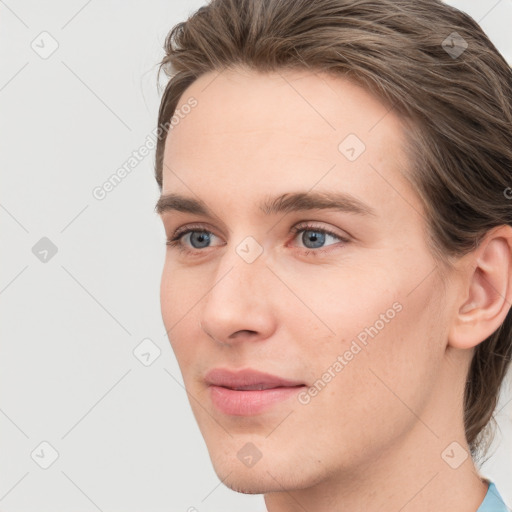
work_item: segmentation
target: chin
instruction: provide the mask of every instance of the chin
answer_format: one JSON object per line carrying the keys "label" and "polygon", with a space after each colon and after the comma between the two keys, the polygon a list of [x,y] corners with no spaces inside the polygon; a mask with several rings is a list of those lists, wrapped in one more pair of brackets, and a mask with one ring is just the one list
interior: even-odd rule
{"label": "chin", "polygon": [[261,459],[252,467],[247,467],[238,460],[227,459],[222,456],[212,459],[213,467],[220,481],[227,487],[236,492],[247,494],[266,494],[272,492],[279,492],[285,489],[290,490],[307,488],[312,483],[305,477],[304,468],[272,458]]}
{"label": "chin", "polygon": [[265,494],[272,491],[277,489],[271,489],[268,484],[263,483],[252,479],[241,479],[236,476],[230,475],[223,483],[230,489],[234,491],[239,493],[256,495],[257,494]]}
{"label": "chin", "polygon": [[265,470],[253,468],[249,469],[238,468],[226,471],[223,467],[222,471],[215,469],[217,475],[226,487],[236,492],[246,494],[265,494],[271,492],[280,491],[283,489],[274,478],[268,474]]}
{"label": "chin", "polygon": [[227,487],[237,492],[248,494],[261,494],[269,491],[269,485],[272,483],[277,484],[267,472],[269,461],[259,460],[251,467],[246,466],[233,452],[209,453],[215,473],[221,482]]}

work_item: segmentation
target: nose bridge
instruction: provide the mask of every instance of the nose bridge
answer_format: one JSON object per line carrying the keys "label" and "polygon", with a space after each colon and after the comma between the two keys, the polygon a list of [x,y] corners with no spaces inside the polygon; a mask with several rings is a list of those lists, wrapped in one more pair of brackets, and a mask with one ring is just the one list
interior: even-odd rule
{"label": "nose bridge", "polygon": [[228,248],[220,258],[203,305],[201,317],[202,324],[205,330],[219,340],[226,339],[232,334],[240,330],[255,331],[261,333],[268,330],[270,324],[272,307],[267,284],[269,279],[263,248],[253,237],[245,237],[237,244],[228,244]]}
{"label": "nose bridge", "polygon": [[241,307],[246,307],[246,303],[252,303],[261,302],[258,300],[260,285],[269,277],[265,274],[269,272],[265,264],[265,259],[261,254],[255,257],[255,251],[254,242],[244,241],[236,246],[229,248],[221,258],[221,263],[218,265],[209,295],[212,303],[220,298],[223,303],[230,303],[237,304]]}

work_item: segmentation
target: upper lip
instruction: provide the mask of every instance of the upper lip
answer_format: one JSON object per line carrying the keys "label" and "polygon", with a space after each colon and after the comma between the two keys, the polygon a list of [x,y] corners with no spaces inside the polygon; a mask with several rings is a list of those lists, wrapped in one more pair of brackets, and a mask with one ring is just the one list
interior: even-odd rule
{"label": "upper lip", "polygon": [[267,389],[279,387],[293,387],[305,384],[302,382],[286,379],[266,373],[258,371],[254,369],[245,369],[236,371],[220,368],[214,368],[205,375],[205,381],[210,385],[214,385],[234,389]]}

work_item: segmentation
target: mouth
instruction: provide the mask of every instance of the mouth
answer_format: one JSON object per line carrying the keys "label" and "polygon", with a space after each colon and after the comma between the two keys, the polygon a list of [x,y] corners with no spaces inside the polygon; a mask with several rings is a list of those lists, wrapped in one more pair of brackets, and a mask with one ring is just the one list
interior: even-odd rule
{"label": "mouth", "polygon": [[288,386],[275,386],[268,384],[261,383],[263,384],[259,384],[247,386],[234,387],[224,386],[218,386],[226,389],[230,389],[236,391],[262,391],[271,389],[290,388],[297,387],[301,387],[304,385]]}
{"label": "mouth", "polygon": [[284,403],[299,392],[299,390],[306,388],[305,384],[289,387],[277,387],[262,389],[235,389],[226,387],[210,385],[209,390],[209,395],[213,404],[218,411],[226,415],[235,416],[251,416],[261,414]]}
{"label": "mouth", "polygon": [[217,368],[207,373],[204,380],[208,385],[210,398],[216,409],[226,415],[239,416],[248,416],[260,414],[292,397],[301,389],[306,387],[305,383],[288,379],[251,369],[236,371]]}
{"label": "mouth", "polygon": [[306,384],[299,381],[281,377],[250,368],[239,370],[232,370],[225,368],[215,368],[207,373],[204,378],[206,384],[239,390],[261,390],[280,387],[293,387]]}

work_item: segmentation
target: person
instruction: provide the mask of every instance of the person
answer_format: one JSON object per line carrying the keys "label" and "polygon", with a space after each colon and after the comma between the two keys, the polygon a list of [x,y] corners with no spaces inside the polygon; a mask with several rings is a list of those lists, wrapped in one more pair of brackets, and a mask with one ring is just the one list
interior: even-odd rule
{"label": "person", "polygon": [[155,208],[162,221],[167,241],[161,284],[162,318],[181,371],[189,401],[217,475],[226,487],[241,493],[263,494],[268,512],[303,511],[507,511],[496,485],[477,470],[492,438],[497,399],[512,356],[512,70],[476,22],[467,14],[437,0],[212,0],[169,31],[160,68],[169,78],[159,106],[155,175],[161,193]]}

